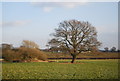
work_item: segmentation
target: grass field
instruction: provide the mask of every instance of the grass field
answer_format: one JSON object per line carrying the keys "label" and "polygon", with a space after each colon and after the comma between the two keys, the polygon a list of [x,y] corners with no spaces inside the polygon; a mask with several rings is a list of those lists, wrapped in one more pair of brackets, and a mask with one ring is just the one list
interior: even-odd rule
{"label": "grass field", "polygon": [[57,60],[57,62],[49,62],[51,63],[45,62],[40,62],[24,63],[3,63],[2,66],[2,78],[5,79],[118,79],[118,60],[116,59],[110,59],[106,60],[76,60],[76,63],[74,64],[67,63],[65,62],[70,62],[70,60]]}

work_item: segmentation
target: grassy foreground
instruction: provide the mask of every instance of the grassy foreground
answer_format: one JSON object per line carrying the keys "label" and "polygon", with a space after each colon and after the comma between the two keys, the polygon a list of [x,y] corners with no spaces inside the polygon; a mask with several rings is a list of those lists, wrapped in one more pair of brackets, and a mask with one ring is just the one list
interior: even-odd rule
{"label": "grassy foreground", "polygon": [[5,79],[118,79],[118,60],[116,59],[110,59],[108,60],[77,60],[75,64],[65,63],[63,62],[70,62],[70,60],[57,60],[57,62],[53,62],[49,63],[45,62],[41,62],[25,63],[3,63],[2,66],[2,78]]}

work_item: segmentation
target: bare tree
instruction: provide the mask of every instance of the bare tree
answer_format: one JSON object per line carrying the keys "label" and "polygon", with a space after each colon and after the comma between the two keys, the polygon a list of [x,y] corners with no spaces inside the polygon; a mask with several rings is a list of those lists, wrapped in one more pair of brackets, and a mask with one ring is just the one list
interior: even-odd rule
{"label": "bare tree", "polygon": [[37,48],[38,50],[39,47],[35,42],[27,40],[23,40],[22,45],[22,47],[33,48]]}
{"label": "bare tree", "polygon": [[74,63],[75,60],[77,55],[81,53],[83,51],[89,51],[99,48],[97,47],[101,45],[101,44],[97,39],[97,33],[95,27],[93,27],[90,23],[86,22],[82,22],[77,20],[70,20],[68,21],[64,21],[60,23],[59,22],[59,26],[56,30],[55,28],[55,33],[53,33],[54,39],[56,42],[57,40],[56,45],[58,47],[62,46],[60,45],[64,46],[71,55],[73,57],[71,63]]}

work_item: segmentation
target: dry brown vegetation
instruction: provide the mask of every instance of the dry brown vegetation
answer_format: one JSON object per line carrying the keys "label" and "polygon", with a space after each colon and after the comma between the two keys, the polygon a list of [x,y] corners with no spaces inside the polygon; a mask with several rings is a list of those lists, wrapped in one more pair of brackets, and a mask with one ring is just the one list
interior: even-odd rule
{"label": "dry brown vegetation", "polygon": [[41,51],[37,49],[33,48],[29,48],[21,47],[21,48],[10,50],[11,49],[6,50],[8,49],[3,49],[3,52],[2,52],[4,60],[7,61],[11,62],[15,61],[22,62],[28,62],[36,60],[43,60],[43,61],[47,60],[47,57],[44,52]]}

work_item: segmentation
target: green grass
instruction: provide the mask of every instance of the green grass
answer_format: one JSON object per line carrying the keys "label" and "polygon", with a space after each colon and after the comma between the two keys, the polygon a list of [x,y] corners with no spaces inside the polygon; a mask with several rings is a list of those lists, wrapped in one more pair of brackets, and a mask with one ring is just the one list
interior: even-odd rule
{"label": "green grass", "polygon": [[44,63],[46,62],[34,63],[36,62],[30,63],[3,63],[2,66],[2,70],[3,70],[2,74],[2,78],[5,79],[118,79],[118,60],[116,59],[111,59],[109,60],[76,60],[77,63],[75,64],[63,64],[63,62],[70,62],[70,60],[56,60],[59,62]]}

